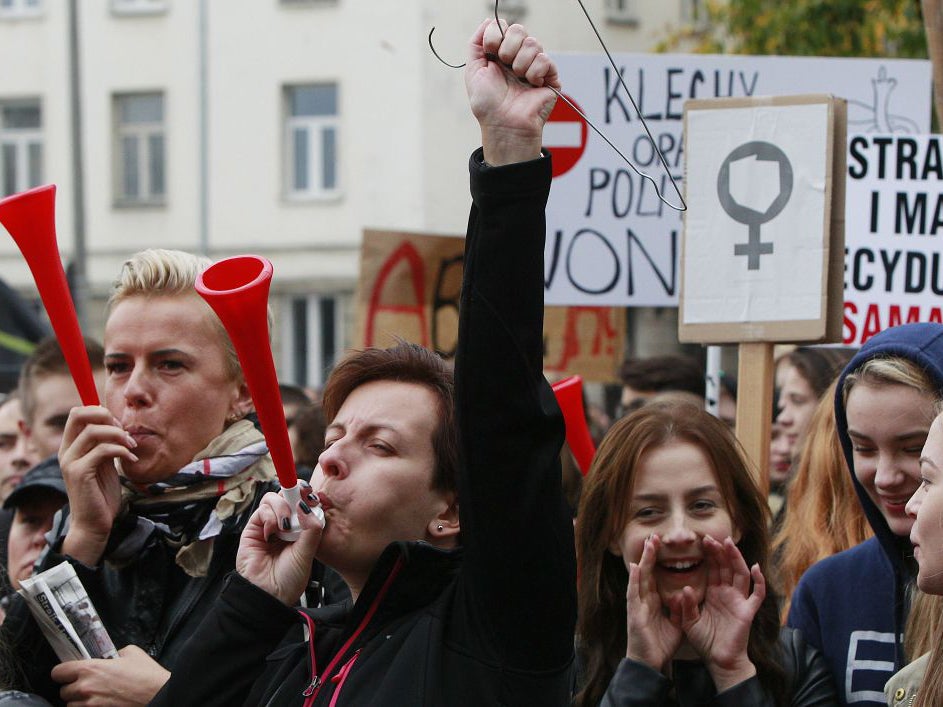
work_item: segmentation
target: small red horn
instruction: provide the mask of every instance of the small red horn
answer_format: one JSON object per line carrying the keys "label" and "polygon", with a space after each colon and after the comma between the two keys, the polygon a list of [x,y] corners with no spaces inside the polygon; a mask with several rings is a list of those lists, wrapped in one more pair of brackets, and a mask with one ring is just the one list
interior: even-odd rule
{"label": "small red horn", "polygon": [[286,490],[297,486],[297,477],[269,339],[267,307],[269,291],[273,270],[271,262],[260,256],[244,255],[224,259],[210,266],[199,275],[195,285],[196,290],[217,314],[229,335],[239,358],[243,373],[266,439],[280,483]]}
{"label": "small red horn", "polygon": [[559,381],[551,386],[553,390],[564,417],[566,432],[566,440],[576,460],[581,472],[585,476],[588,472],[596,450],[586,420],[582,397],[582,378],[578,376],[570,376]]}
{"label": "small red horn", "polygon": [[28,265],[71,374],[84,405],[99,405],[99,399],[86,349],[58,249],[55,228],[55,185],[45,185],[0,200],[0,222],[15,241]]}

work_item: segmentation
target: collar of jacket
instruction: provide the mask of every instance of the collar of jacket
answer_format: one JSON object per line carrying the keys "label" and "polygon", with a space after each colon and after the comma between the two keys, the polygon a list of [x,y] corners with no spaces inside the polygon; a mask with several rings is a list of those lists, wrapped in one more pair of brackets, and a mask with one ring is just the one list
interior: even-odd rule
{"label": "collar of jacket", "polygon": [[339,603],[318,608],[302,610],[321,624],[341,628],[343,634],[339,637],[342,641],[359,626],[363,618],[372,607],[398,562],[402,559],[402,567],[389,587],[363,635],[366,639],[392,620],[430,604],[453,582],[461,565],[462,549],[444,550],[422,541],[391,543],[379,557],[356,603],[352,605],[349,599]]}

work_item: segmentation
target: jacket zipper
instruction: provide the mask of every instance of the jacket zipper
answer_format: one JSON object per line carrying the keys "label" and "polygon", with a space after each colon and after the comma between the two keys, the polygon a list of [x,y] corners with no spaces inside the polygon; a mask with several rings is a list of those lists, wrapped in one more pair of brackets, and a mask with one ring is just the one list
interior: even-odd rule
{"label": "jacket zipper", "polygon": [[[356,629],[335,655],[324,671],[323,675],[330,675],[337,665],[370,622],[393,582],[405,563],[404,558],[400,556]],[[312,707],[324,683],[320,678],[316,662],[315,645],[315,624],[313,619],[303,612],[299,612],[308,624],[310,634],[309,643],[309,650],[312,680],[302,693],[305,699],[302,707]],[[359,649],[354,655],[341,669],[335,677],[340,676],[343,672],[342,684],[351,665],[359,654]],[[339,685],[336,692],[340,690]],[[332,706],[335,700],[331,701]]]}
{"label": "jacket zipper", "polygon": [[351,658],[331,680],[337,684],[332,697],[329,707],[335,707],[339,698],[348,675],[351,671],[354,663],[362,651],[358,649]]}

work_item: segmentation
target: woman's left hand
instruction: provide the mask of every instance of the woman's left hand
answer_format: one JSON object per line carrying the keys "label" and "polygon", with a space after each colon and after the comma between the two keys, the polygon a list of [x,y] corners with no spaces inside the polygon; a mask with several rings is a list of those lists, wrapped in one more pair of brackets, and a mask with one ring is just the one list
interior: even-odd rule
{"label": "woman's left hand", "polygon": [[747,650],[752,622],[766,595],[765,579],[758,565],[748,568],[742,555],[730,537],[722,543],[708,536],[704,536],[703,546],[708,556],[708,579],[703,603],[698,606],[694,592],[689,586],[685,588],[681,602],[681,625],[688,641],[703,659],[719,692],[756,675],[756,670],[748,655]]}
{"label": "woman's left hand", "polygon": [[170,677],[170,673],[137,646],[130,645],[120,649],[118,658],[69,661],[55,666],[51,673],[52,679],[62,684],[59,695],[70,707],[78,705],[112,706],[147,705]]}

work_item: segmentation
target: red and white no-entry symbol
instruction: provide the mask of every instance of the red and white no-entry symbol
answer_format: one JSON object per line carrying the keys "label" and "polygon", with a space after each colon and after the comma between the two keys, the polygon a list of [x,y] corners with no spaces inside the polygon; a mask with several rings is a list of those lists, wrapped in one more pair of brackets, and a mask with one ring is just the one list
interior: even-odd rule
{"label": "red and white no-entry symbol", "polygon": [[[558,98],[545,126],[543,139],[544,145],[551,153],[553,158],[553,177],[557,177],[569,171],[580,160],[587,144],[588,127],[577,111],[564,101]],[[581,108],[570,96],[565,97],[583,112]]]}

